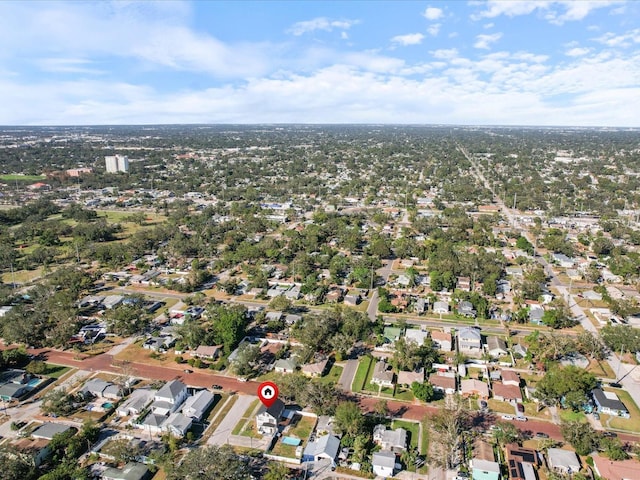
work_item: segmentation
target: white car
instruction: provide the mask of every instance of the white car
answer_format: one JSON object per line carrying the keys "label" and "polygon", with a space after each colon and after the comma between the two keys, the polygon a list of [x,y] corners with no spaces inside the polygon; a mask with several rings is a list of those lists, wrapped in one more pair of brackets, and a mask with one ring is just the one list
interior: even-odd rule
{"label": "white car", "polygon": [[515,419],[515,420],[520,421],[524,421],[526,422],[528,420],[527,417],[523,416],[517,416]]}
{"label": "white car", "polygon": [[509,415],[505,414],[500,417],[504,420],[512,420],[515,418],[511,415]]}

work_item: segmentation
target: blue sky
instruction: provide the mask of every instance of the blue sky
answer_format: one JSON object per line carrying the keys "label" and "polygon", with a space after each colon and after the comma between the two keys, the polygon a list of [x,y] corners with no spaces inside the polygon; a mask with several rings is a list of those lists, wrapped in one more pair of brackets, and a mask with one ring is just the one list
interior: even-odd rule
{"label": "blue sky", "polygon": [[175,123],[384,123],[621,126],[640,126],[640,1],[532,1],[291,1],[105,2],[0,2],[0,91],[2,95],[0,125],[45,125]]}

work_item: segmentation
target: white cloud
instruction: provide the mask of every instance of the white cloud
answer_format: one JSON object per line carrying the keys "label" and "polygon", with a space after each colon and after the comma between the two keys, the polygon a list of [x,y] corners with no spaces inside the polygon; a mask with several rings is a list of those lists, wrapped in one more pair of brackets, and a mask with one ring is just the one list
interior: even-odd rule
{"label": "white cloud", "polygon": [[572,48],[565,52],[565,55],[572,57],[576,57],[583,56],[589,53],[590,49],[589,48],[575,47],[576,48]]}
{"label": "white cloud", "polygon": [[94,68],[90,65],[94,64],[90,60],[78,58],[55,58],[45,58],[36,60],[35,64],[43,71],[52,73],[101,75],[106,73],[105,70]]}
{"label": "white cloud", "polygon": [[433,55],[434,58],[443,59],[452,59],[458,57],[458,50],[454,48],[450,48],[452,49],[441,49],[429,52]]}
{"label": "white cloud", "polygon": [[490,29],[494,27],[496,25],[492,22],[485,24],[483,26],[484,29]]}
{"label": "white cloud", "polygon": [[634,44],[640,43],[640,29],[635,29],[628,32],[620,34],[616,34],[611,32],[608,32],[594,40],[609,47],[628,47]]}
{"label": "white cloud", "polygon": [[311,20],[298,22],[292,25],[286,32],[296,36],[298,36],[318,30],[327,31],[329,32],[335,29],[347,30],[359,22],[356,20],[334,20],[324,17],[318,17]]}
{"label": "white cloud", "polygon": [[494,0],[489,0],[486,2],[476,2],[475,5],[482,5],[484,9],[470,17],[474,20],[479,20],[485,18],[494,18],[504,15],[510,17],[533,14],[535,12],[541,13],[544,19],[554,24],[560,25],[568,21],[577,21],[582,20],[589,15],[590,12],[597,9],[619,4],[624,3],[624,0],[520,0],[516,1]]}
{"label": "white cloud", "polygon": [[422,33],[413,33],[411,34],[399,35],[392,38],[391,41],[392,43],[404,46],[420,44],[425,37]]}
{"label": "white cloud", "polygon": [[444,13],[442,9],[434,7],[427,7],[423,14],[424,17],[429,20],[432,21],[438,20],[444,16]]}
{"label": "white cloud", "polygon": [[504,35],[501,33],[496,33],[494,34],[481,34],[476,36],[476,41],[474,44],[474,48],[481,49],[491,49],[490,44],[494,43],[500,39]]}
{"label": "white cloud", "polygon": [[432,36],[437,36],[440,30],[441,26],[442,25],[438,23],[436,24],[432,24],[427,27],[427,32]]}

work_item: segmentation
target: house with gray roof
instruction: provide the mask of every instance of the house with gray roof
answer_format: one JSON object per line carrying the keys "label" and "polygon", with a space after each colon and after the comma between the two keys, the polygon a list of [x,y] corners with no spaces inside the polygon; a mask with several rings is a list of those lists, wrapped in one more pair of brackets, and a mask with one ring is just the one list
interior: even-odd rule
{"label": "house with gray roof", "polygon": [[401,468],[401,465],[396,462],[396,454],[390,451],[383,450],[374,453],[372,457],[372,465],[373,473],[384,478],[391,477],[395,472]]}
{"label": "house with gray roof", "polygon": [[505,340],[499,337],[495,336],[488,336],[486,340],[486,350],[491,356],[495,358],[509,354]]}
{"label": "house with gray roof", "polygon": [[287,359],[281,359],[277,360],[274,364],[274,371],[281,373],[294,373],[297,368],[297,363],[292,357]]}
{"label": "house with gray roof", "polygon": [[58,423],[46,422],[41,425],[31,432],[31,437],[44,439],[51,440],[56,434],[60,434],[66,432],[72,428],[70,426]]}
{"label": "house with gray roof", "polygon": [[113,467],[109,467],[103,471],[101,479],[105,480],[146,480],[151,478],[152,474],[145,465],[137,462],[129,462],[121,469]]}
{"label": "house with gray roof", "polygon": [[173,412],[162,424],[162,429],[177,437],[184,437],[191,426],[193,422],[193,419],[178,412]]}
{"label": "house with gray roof", "polygon": [[624,404],[614,392],[604,391],[599,388],[592,389],[592,395],[597,408],[598,412],[616,416],[627,417],[629,416],[629,412],[627,408]]}
{"label": "house with gray roof", "polygon": [[305,462],[318,461],[322,459],[327,459],[334,463],[338,453],[340,445],[340,439],[333,435],[324,435],[313,441],[308,442],[302,457],[302,461]]}
{"label": "house with gray roof", "polygon": [[137,389],[132,392],[128,399],[119,405],[116,410],[117,415],[122,417],[127,416],[136,416],[140,414],[153,400],[157,390],[141,388],[143,389]]}
{"label": "house with gray roof", "polygon": [[264,405],[261,406],[256,416],[256,428],[259,433],[264,436],[274,436],[278,431],[278,425],[285,409],[285,405],[283,401],[278,399],[268,408]]}
{"label": "house with gray roof", "polygon": [[480,330],[478,328],[470,327],[462,327],[458,332],[458,345],[461,350],[472,351],[477,351],[481,350],[482,346],[482,342]]}
{"label": "house with gray roof", "polygon": [[182,413],[186,416],[196,420],[201,420],[208,409],[214,401],[215,397],[211,392],[205,389],[198,392],[194,395],[187,398],[183,404],[182,409]]}
{"label": "house with gray roof", "polygon": [[28,385],[22,384],[11,383],[7,383],[0,386],[0,397],[3,401],[8,402],[18,400],[27,393],[30,389]]}
{"label": "house with gray roof", "polygon": [[559,473],[568,474],[574,473],[579,471],[581,466],[579,459],[574,451],[557,448],[549,448],[547,451],[547,458],[550,469]]}
{"label": "house with gray roof", "polygon": [[407,431],[401,427],[394,430],[387,429],[385,425],[379,424],[374,427],[373,434],[373,442],[381,446],[382,450],[389,450],[395,452],[406,450],[407,438]]}
{"label": "house with gray roof", "polygon": [[380,360],[375,363],[374,370],[371,380],[371,383],[384,387],[393,387],[394,381],[394,375],[392,370],[384,360]]}
{"label": "house with gray roof", "polygon": [[178,380],[171,380],[164,385],[154,396],[154,401],[151,407],[156,414],[163,415],[165,416],[176,411],[188,396],[187,388],[185,384]]}

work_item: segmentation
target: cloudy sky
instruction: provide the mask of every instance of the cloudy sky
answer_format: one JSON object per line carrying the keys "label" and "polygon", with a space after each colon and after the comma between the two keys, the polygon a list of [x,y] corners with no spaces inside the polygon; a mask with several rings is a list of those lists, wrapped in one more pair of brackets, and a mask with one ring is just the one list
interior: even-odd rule
{"label": "cloudy sky", "polygon": [[559,1],[524,0],[518,1],[289,1],[149,2],[48,2],[0,1],[0,125],[38,125],[196,123],[379,123],[640,126],[640,1],[577,0]]}

